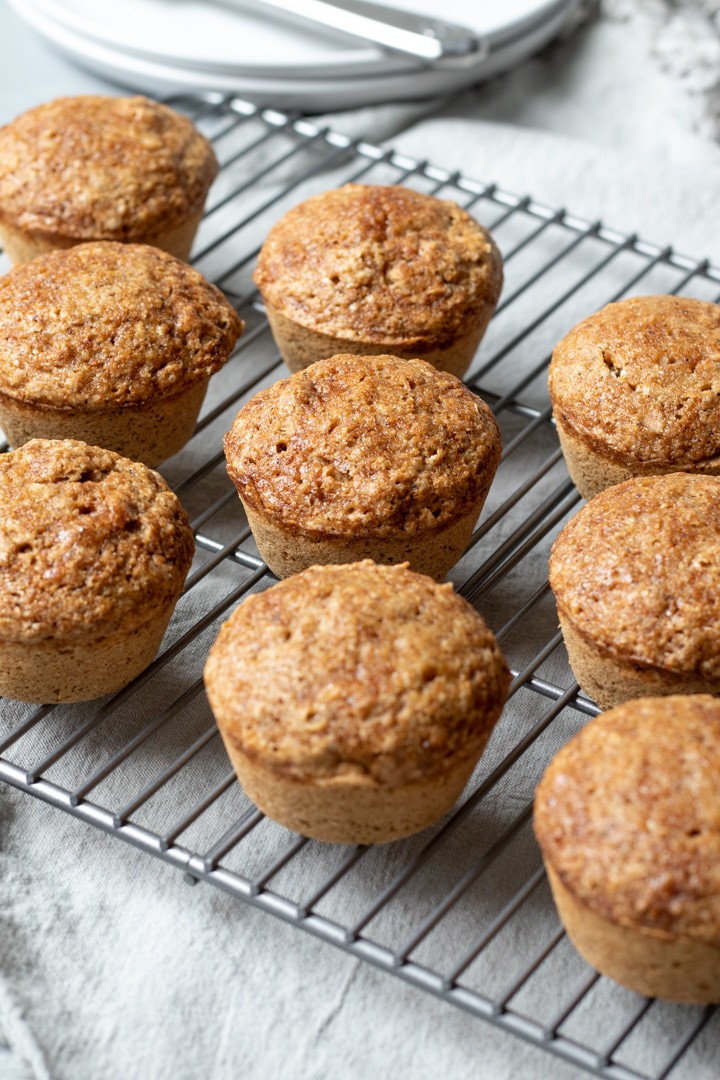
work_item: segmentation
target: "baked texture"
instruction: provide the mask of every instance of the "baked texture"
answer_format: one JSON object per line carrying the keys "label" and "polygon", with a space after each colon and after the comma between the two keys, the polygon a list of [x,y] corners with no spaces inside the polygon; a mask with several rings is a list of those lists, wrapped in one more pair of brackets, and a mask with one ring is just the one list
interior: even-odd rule
{"label": "baked texture", "polygon": [[673,472],[663,476],[635,478],[597,494],[565,527],[553,545],[550,561],[550,578],[571,665],[581,687],[605,709],[630,698],[666,694],[720,691],[720,478]]}
{"label": "baked texture", "polygon": [[150,243],[187,260],[209,187],[218,170],[212,147],[188,119],[166,106],[142,97],[81,96],[61,98],[35,107],[0,129],[0,234],[12,260],[24,261],[48,250],[90,240],[109,240]]}
{"label": "baked texture", "polygon": [[261,809],[283,825],[317,839],[347,843],[382,843],[425,828],[449,809],[462,790],[484,748],[506,698],[510,674],[494,639],[481,617],[447,585],[440,585],[404,566],[386,567],[366,561],[352,565],[314,567],[246,600],[224,624],[207,660],[205,679],[211,706],[241,784]]}
{"label": "baked texture", "polygon": [[535,828],[563,920],[578,950],[599,970],[642,994],[702,1004],[720,1000],[720,701],[705,694],[631,700],[593,720],[554,758],[538,788],[535,805]]}
{"label": "baked texture", "polygon": [[34,440],[0,459],[0,694],[22,700],[51,702],[89,699],[121,688],[153,658],[183,586],[194,552],[192,531],[183,508],[160,475],[115,453],[77,441]]}
{"label": "baked texture", "polygon": [[0,280],[0,421],[13,447],[32,437],[62,438],[77,437],[154,465],[179,449],[190,436],[210,377],[225,363],[244,325],[221,292],[187,264],[152,246],[100,241],[50,253],[14,268]]}
{"label": "baked texture", "polygon": [[489,408],[453,376],[421,360],[405,360],[392,356],[358,356],[347,354],[325,359],[257,394],[241,409],[224,441],[228,470],[240,495],[263,558],[275,573],[283,577],[317,563],[354,562],[366,557],[385,563],[409,561],[415,570],[442,578],[464,551],[500,461],[501,447],[497,424]]}
{"label": "baked texture", "polygon": [[633,476],[679,471],[720,474],[720,307],[709,302],[667,295],[632,298],[608,305],[576,326],[555,349],[549,371],[549,388],[557,427],[570,475],[585,498]]}
{"label": "baked texture", "polygon": [[279,349],[292,372],[339,352],[372,354],[389,353],[405,358],[420,357],[459,376],[467,369],[497,303],[502,285],[502,259],[489,233],[456,204],[398,186],[349,185],[314,196],[292,209],[272,228],[262,248],[254,278],[264,300]]}

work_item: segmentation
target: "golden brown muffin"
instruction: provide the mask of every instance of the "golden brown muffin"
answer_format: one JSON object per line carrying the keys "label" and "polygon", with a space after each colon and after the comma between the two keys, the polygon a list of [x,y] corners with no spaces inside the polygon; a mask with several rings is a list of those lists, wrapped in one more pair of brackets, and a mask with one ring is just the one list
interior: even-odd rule
{"label": "golden brown muffin", "polygon": [[711,303],[669,295],[632,298],[610,304],[575,327],[555,349],[549,371],[549,386],[559,437],[570,475],[584,498],[636,475],[660,474],[675,471],[720,474],[720,307]]}
{"label": "golden brown muffin", "polygon": [[561,918],[572,941],[591,965],[629,988],[646,995],[690,1003],[720,1003],[720,700],[704,695],[638,699],[615,708],[590,722],[552,761],[538,789],[535,804],[535,828]]}
{"label": "golden brown muffin", "polygon": [[405,358],[419,357],[460,377],[467,369],[496,306],[502,285],[502,260],[491,236],[465,211],[456,205],[403,187],[349,185],[312,197],[291,210],[273,227],[262,248],[254,278],[263,297],[276,342],[288,367],[294,372],[335,353],[377,354],[390,353]]}
{"label": "golden brown muffin", "polygon": [[568,523],[554,543],[550,561],[550,580],[571,665],[581,687],[605,709],[636,696],[720,691],[720,478],[675,473],[656,477],[637,477],[598,494]]}
{"label": "golden brown muffin", "polygon": [[278,576],[284,577],[315,564],[354,562],[366,557],[385,564],[409,561],[414,569],[441,579],[463,553],[501,458],[499,427],[488,407],[453,376],[419,360],[403,360],[396,357],[340,355],[323,360],[258,394],[242,408],[224,442],[229,473],[240,495],[262,557]]}
{"label": "golden brown muffin", "polygon": [[187,260],[209,188],[218,170],[211,144],[199,133],[190,120],[166,106],[142,97],[83,96],[58,99],[31,109],[0,130],[0,239],[13,262],[24,262],[44,252],[89,240],[110,240],[148,243],[166,250],[180,258]]}
{"label": "golden brown muffin", "polygon": [[33,438],[76,438],[109,448],[153,466],[179,450],[192,434],[210,376],[225,363],[244,325],[221,292],[185,263],[151,246],[96,242],[45,254],[0,278],[0,423],[13,447]]}
{"label": "golden brown muffin", "polygon": [[473,771],[505,702],[510,674],[494,638],[481,617],[448,585],[440,585],[404,566],[386,567],[367,561],[351,565],[314,567],[246,600],[223,625],[206,663],[205,678],[209,699],[232,764],[245,791],[264,813],[287,827],[317,839],[344,843],[383,843],[418,831],[433,823],[454,804]]}
{"label": "golden brown muffin", "polygon": [[194,551],[192,530],[182,506],[158,473],[112,452],[77,441],[33,440],[14,452],[0,456],[0,695],[21,700],[48,703],[87,700],[121,689],[150,663],[158,648],[184,582]]}

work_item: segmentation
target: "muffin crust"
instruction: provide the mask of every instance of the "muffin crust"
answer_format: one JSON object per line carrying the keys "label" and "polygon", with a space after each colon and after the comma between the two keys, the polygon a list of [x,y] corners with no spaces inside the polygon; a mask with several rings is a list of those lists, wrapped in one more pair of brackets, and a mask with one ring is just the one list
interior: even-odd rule
{"label": "muffin crust", "polygon": [[340,355],[324,360],[256,395],[241,409],[225,442],[228,470],[245,504],[315,538],[412,536],[428,530],[440,530],[474,507],[487,489],[501,457],[498,427],[488,407],[453,377],[420,360],[404,360],[391,356]]}
{"label": "muffin crust", "polygon": [[0,130],[0,221],[34,236],[71,241],[98,239],[152,242],[153,237],[169,230],[199,211],[218,168],[211,146],[189,120],[168,107],[142,97],[123,98],[87,96],[58,99],[31,109]]}
{"label": "muffin crust", "polygon": [[179,502],[160,475],[115,453],[78,442],[33,440],[13,453],[0,456],[0,641],[38,643],[48,639],[70,641],[89,636],[92,642],[118,631],[132,633],[176,601],[193,557],[194,545],[188,519]]}
{"label": "muffin crust", "polygon": [[391,788],[437,777],[465,758],[479,755],[503,706],[510,677],[504,659],[482,618],[447,585],[439,585],[403,566],[383,567],[368,561],[347,566],[314,567],[246,600],[225,623],[210,654],[205,673],[208,696],[226,742],[251,761],[288,780],[326,783],[362,781]]}
{"label": "muffin crust", "polygon": [[272,229],[263,246],[254,279],[266,301],[282,316],[305,328],[342,340],[422,355],[451,345],[458,337],[467,336],[477,323],[479,309],[493,311],[503,282],[500,254],[488,233],[457,205],[406,188],[350,184],[315,196],[289,211]]}
{"label": "muffin crust", "polygon": [[208,378],[225,363],[244,325],[221,292],[187,264],[148,245],[96,242],[50,253],[15,268],[0,279],[0,391],[8,397],[58,409],[106,409],[113,406],[129,406],[172,395]]}
{"label": "muffin crust", "polygon": [[550,563],[550,581],[561,617],[567,619],[574,632],[601,655],[631,665],[656,669],[669,675],[693,676],[706,681],[708,691],[720,678],[720,478],[675,473],[657,477],[638,477],[597,494],[568,524],[554,543]]}
{"label": "muffin crust", "polygon": [[636,297],[610,304],[575,327],[555,349],[549,372],[549,385],[556,421],[568,434],[611,465],[630,467],[634,473],[661,472],[671,470],[720,471],[720,307],[709,302],[667,295]]}
{"label": "muffin crust", "polygon": [[535,831],[549,865],[572,896],[604,919],[666,939],[681,938],[720,947],[720,798],[717,791],[720,772],[720,701],[707,695],[639,699],[622,705],[590,722],[552,761],[538,789],[535,807]]}

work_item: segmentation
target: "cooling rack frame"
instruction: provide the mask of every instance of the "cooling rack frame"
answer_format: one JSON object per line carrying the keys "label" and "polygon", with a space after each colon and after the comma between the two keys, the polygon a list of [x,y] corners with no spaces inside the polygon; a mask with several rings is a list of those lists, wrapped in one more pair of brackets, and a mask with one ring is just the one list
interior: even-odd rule
{"label": "cooling rack frame", "polygon": [[[208,726],[175,759],[120,804],[106,805],[90,797],[160,731],[203,695],[197,677],[159,715],[147,716],[131,737],[81,782],[66,785],[53,778],[53,769],[209,628],[216,624],[248,592],[273,580],[254,550],[246,525],[213,535],[214,518],[237,511],[230,486],[193,516],[197,546],[204,559],[190,576],[188,590],[226,565],[241,578],[185,632],[165,644],[157,660],[134,683],[72,728],[37,760],[27,761],[14,752],[41,729],[51,707],[29,707],[24,718],[0,729],[0,780],[172,865],[191,883],[206,882],[569,1062],[607,1080],[665,1080],[717,1015],[715,1008],[690,1010],[649,1072],[627,1061],[624,1050],[652,1015],[657,1003],[635,997],[620,1021],[593,1046],[567,1030],[567,1025],[604,981],[586,965],[577,983],[548,1016],[535,1015],[513,1004],[567,940],[558,923],[499,993],[482,993],[463,978],[544,888],[544,872],[538,862],[494,909],[463,954],[442,971],[415,955],[502,859],[530,823],[531,801],[506,821],[480,854],[469,857],[451,886],[409,929],[400,946],[390,947],[366,931],[465,825],[562,715],[579,723],[598,711],[579,691],[565,663],[562,678],[548,678],[544,667],[563,653],[556,626],[529,655],[514,663],[511,696],[526,695],[538,707],[531,725],[501,748],[488,770],[479,774],[452,815],[402,856],[373,901],[347,925],[322,912],[322,902],[370,857],[366,848],[343,849],[334,868],[306,895],[293,898],[270,886],[312,842],[285,833],[284,847],[252,875],[242,875],[225,862],[264,821],[252,804],[225,820],[211,844],[178,842],[238,785],[228,769],[168,827],[161,830],[141,824],[134,816],[217,738]],[[201,464],[172,476],[181,499],[223,467],[217,428],[260,385],[283,374],[276,352],[268,352],[267,323],[248,275],[265,225],[305,194],[346,181],[407,183],[462,203],[488,223],[497,237],[522,222],[522,229],[503,252],[507,265],[554,239],[518,281],[507,283],[495,320],[530,300],[530,310],[489,347],[483,345],[478,366],[471,369],[466,383],[512,424],[504,445],[504,462],[522,456],[536,436],[544,438],[542,460],[530,459],[484,514],[471,542],[471,552],[483,552],[479,566],[470,559],[455,585],[472,603],[483,603],[543,548],[580,501],[564,469],[543,387],[549,356],[541,335],[589,288],[603,287],[606,302],[660,279],[653,291],[698,292],[711,299],[720,287],[720,268],[570,213],[380,146],[341,134],[315,122],[220,95],[173,98],[216,142],[226,183],[211,200],[193,260],[228,293],[249,324],[236,354],[249,357],[238,386],[204,410],[193,442],[210,442]],[[543,573],[495,630],[502,642],[513,642],[527,620],[551,603]],[[515,511],[537,489],[542,494],[519,519]],[[524,354],[510,383],[494,376],[515,363]],[[533,300],[557,278],[537,308]],[[616,277],[617,264],[625,259],[629,267]],[[253,356],[261,341],[267,346],[262,356]],[[495,529],[499,538],[485,546]]]}

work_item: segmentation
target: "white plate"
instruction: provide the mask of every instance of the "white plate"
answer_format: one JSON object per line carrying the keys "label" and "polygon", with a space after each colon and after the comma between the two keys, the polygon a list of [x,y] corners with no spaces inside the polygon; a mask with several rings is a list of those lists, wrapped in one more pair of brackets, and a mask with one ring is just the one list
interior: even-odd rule
{"label": "white plate", "polygon": [[[418,68],[417,61],[386,53],[377,47],[312,28],[306,29],[286,23],[268,9],[253,11],[251,0],[245,9],[235,6],[236,0],[123,0],[122,4],[97,0],[10,0],[20,14],[43,16],[51,23],[88,41],[163,64],[244,75],[281,78],[346,78],[352,74],[393,74]],[[495,47],[552,18],[561,9],[567,9],[574,0],[390,0],[390,6],[444,18],[468,27]]]}
{"label": "white plate", "polygon": [[[385,61],[382,74],[377,74],[377,61],[348,71],[348,62],[341,66],[339,76],[330,77],[325,66],[319,74],[315,67],[301,68],[289,77],[284,67],[265,64],[254,72],[238,68],[229,70],[222,65],[203,65],[196,59],[189,63],[162,61],[135,50],[124,50],[112,42],[99,42],[58,22],[45,11],[48,0],[8,0],[11,6],[45,38],[73,60],[105,78],[130,88],[157,93],[210,90],[237,94],[252,101],[284,108],[318,111],[352,108],[389,101],[399,101],[444,94],[491,77],[522,61],[554,37],[577,9],[580,0],[569,0],[552,6],[550,17],[509,37],[473,68],[411,68],[402,60],[400,70],[389,70]],[[520,0],[509,0],[508,6],[520,5]],[[66,0],[78,5],[85,0]],[[149,0],[130,0],[145,5]],[[179,8],[186,0],[176,0]]]}

